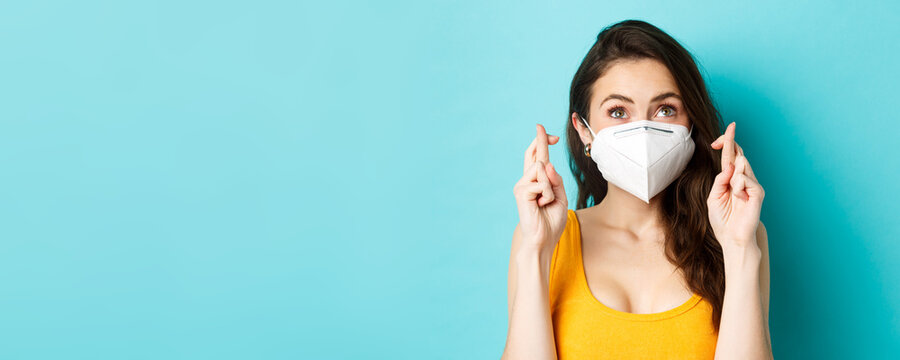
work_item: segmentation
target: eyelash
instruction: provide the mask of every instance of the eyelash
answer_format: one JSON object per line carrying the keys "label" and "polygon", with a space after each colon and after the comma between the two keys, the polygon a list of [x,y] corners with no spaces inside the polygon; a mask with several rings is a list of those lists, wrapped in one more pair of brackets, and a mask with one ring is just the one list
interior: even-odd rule
{"label": "eyelash", "polygon": [[[619,110],[623,110],[624,112],[625,108],[623,107],[624,106],[618,105],[607,110],[607,115],[609,115],[612,117],[611,115],[614,111]],[[673,111],[677,113],[678,109],[676,106],[669,103],[664,103],[660,104],[660,107],[668,107],[672,109]],[[669,116],[673,116],[675,115],[671,115]]]}

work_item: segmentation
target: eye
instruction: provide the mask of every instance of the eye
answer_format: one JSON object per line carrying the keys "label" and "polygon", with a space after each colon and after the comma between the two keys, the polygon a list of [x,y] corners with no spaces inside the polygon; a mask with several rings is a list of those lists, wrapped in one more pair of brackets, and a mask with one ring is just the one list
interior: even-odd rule
{"label": "eye", "polygon": [[658,114],[665,113],[661,115],[667,117],[671,116],[675,116],[676,109],[674,106],[667,104],[663,104],[662,107],[658,113]]}
{"label": "eye", "polygon": [[[624,108],[620,106],[616,106],[616,107],[611,108],[608,112],[609,115],[614,118],[621,118],[625,116]],[[622,115],[618,116],[614,115],[619,113]]]}

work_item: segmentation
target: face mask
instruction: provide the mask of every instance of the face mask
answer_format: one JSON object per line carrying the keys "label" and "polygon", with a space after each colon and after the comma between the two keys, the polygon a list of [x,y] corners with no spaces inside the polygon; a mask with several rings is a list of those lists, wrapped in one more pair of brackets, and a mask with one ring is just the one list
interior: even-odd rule
{"label": "face mask", "polygon": [[680,175],[693,155],[695,145],[691,137],[692,130],[680,125],[648,120],[641,120],[605,128],[595,134],[585,119],[580,117],[593,136],[590,154],[602,174],[603,178],[648,203],[651,198],[663,190]]}

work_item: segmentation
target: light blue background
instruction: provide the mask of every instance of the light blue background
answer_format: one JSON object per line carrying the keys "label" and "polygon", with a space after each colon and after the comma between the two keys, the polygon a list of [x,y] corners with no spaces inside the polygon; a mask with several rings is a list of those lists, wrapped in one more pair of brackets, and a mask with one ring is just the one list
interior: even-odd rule
{"label": "light blue background", "polygon": [[[580,61],[603,26],[628,18],[645,19],[670,33],[696,56],[725,119],[737,121],[737,135],[767,193],[762,218],[769,231],[772,275],[771,326],[775,356],[785,359],[897,358],[900,354],[900,257],[898,136],[900,5],[888,0],[845,2],[759,2],[755,5],[717,2],[438,2],[6,1],[0,7],[0,356],[5,359],[497,359],[501,354],[507,330],[506,278],[511,234],[518,219],[511,187],[521,175],[522,154],[538,122],[560,135],[566,122],[569,83]],[[550,159],[562,170],[567,156],[561,146],[553,146]],[[567,190],[574,198],[574,180],[565,172]]]}

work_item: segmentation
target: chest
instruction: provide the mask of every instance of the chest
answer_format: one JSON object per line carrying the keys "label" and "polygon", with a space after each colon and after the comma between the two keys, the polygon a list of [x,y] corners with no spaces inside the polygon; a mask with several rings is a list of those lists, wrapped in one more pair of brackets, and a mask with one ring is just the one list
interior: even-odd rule
{"label": "chest", "polygon": [[631,239],[611,238],[598,238],[583,240],[582,247],[582,255],[583,267],[588,287],[593,296],[600,302],[613,309],[625,312],[641,314],[662,312],[676,307],[686,302],[692,295],[680,270],[666,259],[663,241],[635,241]]}

